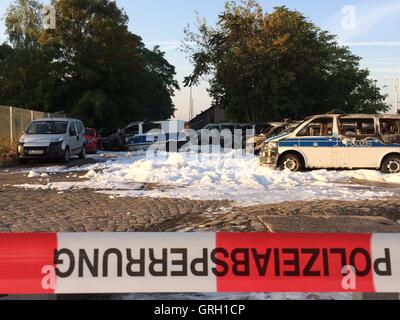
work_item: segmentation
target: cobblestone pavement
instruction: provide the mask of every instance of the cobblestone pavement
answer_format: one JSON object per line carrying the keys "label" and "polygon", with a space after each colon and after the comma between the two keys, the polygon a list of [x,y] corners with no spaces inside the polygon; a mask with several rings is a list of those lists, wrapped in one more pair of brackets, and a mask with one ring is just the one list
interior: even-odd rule
{"label": "cobblestone pavement", "polygon": [[[344,201],[302,201],[260,205],[243,208],[236,207],[230,201],[194,201],[183,199],[155,198],[115,198],[88,190],[62,192],[44,190],[38,191],[15,188],[11,185],[27,183],[26,172],[6,172],[0,170],[0,232],[94,232],[98,231],[109,232],[150,232],[179,231],[183,232],[200,231],[272,232],[387,232],[400,233],[400,198],[350,202]],[[213,296],[198,294],[191,295],[157,294],[137,295],[103,295],[63,296],[58,299],[112,299],[116,300],[127,299],[226,299],[224,295]],[[30,178],[28,183],[46,183],[48,178],[51,182],[66,180],[66,174],[58,174],[43,178]],[[332,297],[321,294],[308,294],[300,297],[311,300],[330,299]],[[79,175],[84,175],[84,172],[71,174],[68,181],[79,180]],[[250,299],[254,297],[242,294],[228,296],[238,299]],[[142,188],[153,188],[158,186],[144,184]],[[351,295],[336,297],[342,299],[351,299]],[[13,296],[0,299],[16,299]],[[266,295],[265,299],[272,298]],[[300,298],[294,295],[293,299]]]}
{"label": "cobblestone pavement", "polygon": [[[3,172],[0,172],[0,232],[128,232],[196,231],[281,232],[400,232],[400,198],[392,198],[376,200],[350,202],[346,201],[302,201],[260,205],[243,208],[239,207],[228,201],[194,201],[185,199],[153,198],[117,198],[87,190],[62,192],[44,190],[38,191],[15,188],[11,185],[27,183],[26,173],[16,172]],[[58,174],[42,180],[65,181],[65,175]],[[29,183],[40,183],[42,178],[29,179]],[[143,188],[153,188],[158,186],[143,185]]]}

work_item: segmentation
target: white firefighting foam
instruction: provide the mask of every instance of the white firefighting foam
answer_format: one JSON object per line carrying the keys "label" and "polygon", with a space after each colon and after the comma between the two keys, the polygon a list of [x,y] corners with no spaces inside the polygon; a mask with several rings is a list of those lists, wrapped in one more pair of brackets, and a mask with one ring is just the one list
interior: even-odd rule
{"label": "white firefighting foam", "polygon": [[[355,200],[390,197],[399,194],[400,188],[395,187],[400,184],[400,174],[385,175],[375,170],[338,171],[318,170],[299,173],[283,172],[260,166],[258,158],[251,155],[244,154],[240,151],[227,151],[229,152],[203,153],[192,152],[182,153],[160,153],[156,154],[134,153],[117,154],[115,159],[79,168],[79,171],[88,171],[81,181],[75,182],[62,182],[42,184],[24,184],[17,187],[40,189],[50,189],[62,191],[77,189],[92,189],[114,195],[137,197],[145,196],[150,197],[184,198],[196,200],[232,200],[238,205],[249,205],[261,203],[274,203],[288,201],[326,199]],[[160,187],[144,191],[140,186],[144,183],[152,183]],[[358,183],[349,183],[350,180],[378,183],[383,184],[379,187]],[[44,168],[29,173],[30,178],[49,171]],[[51,172],[63,172],[64,169],[51,169]]]}

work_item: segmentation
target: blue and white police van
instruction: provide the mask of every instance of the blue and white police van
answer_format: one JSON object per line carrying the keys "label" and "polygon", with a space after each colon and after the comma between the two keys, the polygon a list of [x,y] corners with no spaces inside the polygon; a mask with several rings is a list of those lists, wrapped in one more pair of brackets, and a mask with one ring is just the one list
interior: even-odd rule
{"label": "blue and white police van", "polygon": [[168,121],[140,122],[131,123],[123,129],[124,137],[124,143],[129,151],[142,150],[146,150],[151,146],[166,147],[167,150],[174,149],[174,145],[177,150],[186,143],[189,141],[186,134],[187,124],[185,121],[177,120],[170,120]]}
{"label": "blue and white police van", "polygon": [[332,168],[355,169],[359,168],[378,169],[385,173],[400,173],[400,116],[396,115],[345,114],[327,114],[314,116],[307,119],[300,125],[275,137],[266,140],[263,144],[260,156],[260,164],[294,172],[301,171],[305,169],[327,169]]}

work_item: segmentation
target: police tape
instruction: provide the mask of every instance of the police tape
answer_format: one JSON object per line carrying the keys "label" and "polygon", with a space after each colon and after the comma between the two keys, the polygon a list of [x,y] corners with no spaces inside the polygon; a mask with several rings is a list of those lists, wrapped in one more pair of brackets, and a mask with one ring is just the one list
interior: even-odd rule
{"label": "police tape", "polygon": [[400,292],[400,234],[281,234],[255,233],[60,233],[37,234],[0,234],[0,294],[64,294],[178,292],[184,293],[193,292]]}

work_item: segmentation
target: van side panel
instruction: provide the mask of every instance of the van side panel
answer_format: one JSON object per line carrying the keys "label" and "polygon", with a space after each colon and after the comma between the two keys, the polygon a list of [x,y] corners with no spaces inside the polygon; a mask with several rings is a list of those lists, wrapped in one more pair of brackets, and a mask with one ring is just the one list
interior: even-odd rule
{"label": "van side panel", "polygon": [[391,153],[400,153],[400,147],[388,147],[382,146],[384,147],[340,147],[339,154],[339,168],[371,168],[376,169],[380,168],[383,158],[387,155]]}
{"label": "van side panel", "polygon": [[331,168],[337,166],[337,139],[330,137],[317,137],[315,138],[290,138],[283,140],[279,142],[279,153],[282,154],[288,151],[294,150],[302,154],[304,159],[306,168]]}

